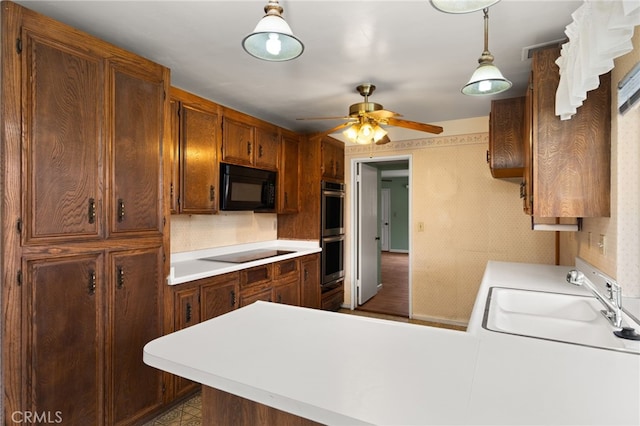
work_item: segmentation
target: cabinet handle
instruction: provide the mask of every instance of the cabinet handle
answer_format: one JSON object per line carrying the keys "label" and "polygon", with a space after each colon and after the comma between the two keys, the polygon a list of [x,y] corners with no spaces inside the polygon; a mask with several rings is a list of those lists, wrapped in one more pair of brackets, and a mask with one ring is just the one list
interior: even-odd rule
{"label": "cabinet handle", "polygon": [[88,289],[88,294],[90,295],[94,295],[96,290],[96,275],[95,271],[91,271],[89,272]]}
{"label": "cabinet handle", "polygon": [[260,143],[259,147],[258,154],[260,158],[263,157],[263,147]]}
{"label": "cabinet handle", "polygon": [[280,294],[278,294],[277,301],[277,303],[282,303],[282,295]]}
{"label": "cabinet handle", "polygon": [[251,149],[251,143],[249,140],[247,143],[247,154],[250,155],[251,155],[252,150]]}
{"label": "cabinet handle", "polygon": [[523,180],[520,185],[520,197],[521,199],[525,198],[526,194],[526,184],[524,180]]}
{"label": "cabinet handle", "polygon": [[124,270],[122,267],[118,267],[117,272],[117,289],[122,289],[124,285]]}
{"label": "cabinet handle", "polygon": [[191,303],[187,302],[186,307],[186,312],[185,321],[186,323],[190,323],[192,318],[192,310]]}
{"label": "cabinet handle", "polygon": [[96,205],[94,197],[89,199],[88,208],[88,222],[91,224],[95,223],[96,211]]}
{"label": "cabinet handle", "polygon": [[304,271],[304,281],[307,281],[308,279],[308,271],[306,268]]}
{"label": "cabinet handle", "polygon": [[124,218],[125,212],[125,206],[123,200],[124,199],[118,199],[118,209],[117,214],[118,218],[118,222],[122,222]]}
{"label": "cabinet handle", "polygon": [[486,162],[489,163],[490,161],[491,155],[489,150],[487,150],[486,153]]}
{"label": "cabinet handle", "polygon": [[236,304],[236,293],[233,289],[230,293],[230,297],[231,307],[234,307]]}
{"label": "cabinet handle", "polygon": [[210,197],[210,201],[214,201],[215,199],[215,188],[212,184],[209,189]]}

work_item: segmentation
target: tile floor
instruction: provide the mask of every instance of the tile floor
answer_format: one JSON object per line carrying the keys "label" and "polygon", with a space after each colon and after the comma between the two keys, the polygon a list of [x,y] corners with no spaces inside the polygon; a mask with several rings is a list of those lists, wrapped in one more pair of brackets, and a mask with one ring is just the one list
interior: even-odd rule
{"label": "tile floor", "polygon": [[144,424],[144,426],[202,426],[201,403],[200,393],[186,400],[172,409],[160,415],[154,419]]}
{"label": "tile floor", "polygon": [[[182,403],[152,420],[144,424],[144,426],[198,426],[202,425],[200,393],[186,400]],[[341,309],[340,313],[359,315],[398,321],[443,328],[449,328],[464,331],[465,327],[460,327],[438,323],[434,323],[394,316],[374,313]]]}

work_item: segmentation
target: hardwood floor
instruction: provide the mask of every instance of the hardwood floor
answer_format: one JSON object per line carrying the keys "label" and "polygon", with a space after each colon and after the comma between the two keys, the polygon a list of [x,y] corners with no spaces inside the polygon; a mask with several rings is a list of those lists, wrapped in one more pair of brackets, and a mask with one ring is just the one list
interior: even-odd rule
{"label": "hardwood floor", "polygon": [[409,296],[408,283],[409,263],[409,255],[405,253],[382,252],[381,261],[381,275],[382,287],[376,295],[364,304],[358,307],[356,310],[405,317],[409,317]]}

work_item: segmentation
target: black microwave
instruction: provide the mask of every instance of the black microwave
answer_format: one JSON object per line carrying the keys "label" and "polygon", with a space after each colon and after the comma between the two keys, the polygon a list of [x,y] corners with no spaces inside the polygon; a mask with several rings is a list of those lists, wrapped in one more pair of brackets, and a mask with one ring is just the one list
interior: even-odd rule
{"label": "black microwave", "polygon": [[275,211],[276,187],[276,172],[251,168],[229,164],[220,163],[220,183],[221,187],[220,206],[220,210],[233,211]]}

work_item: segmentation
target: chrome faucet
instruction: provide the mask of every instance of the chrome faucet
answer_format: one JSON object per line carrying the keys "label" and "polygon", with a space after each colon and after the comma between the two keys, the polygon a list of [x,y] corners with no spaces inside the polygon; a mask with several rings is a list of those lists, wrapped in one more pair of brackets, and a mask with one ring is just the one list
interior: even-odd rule
{"label": "chrome faucet", "polygon": [[585,277],[583,273],[577,270],[571,270],[567,275],[566,280],[571,284],[579,286],[585,285],[604,306],[605,306],[606,310],[601,310],[602,314],[606,317],[613,326],[619,328],[622,326],[622,298],[620,285],[616,282],[601,274],[597,274],[606,279],[606,287],[607,289],[606,296],[601,295],[589,279]]}

